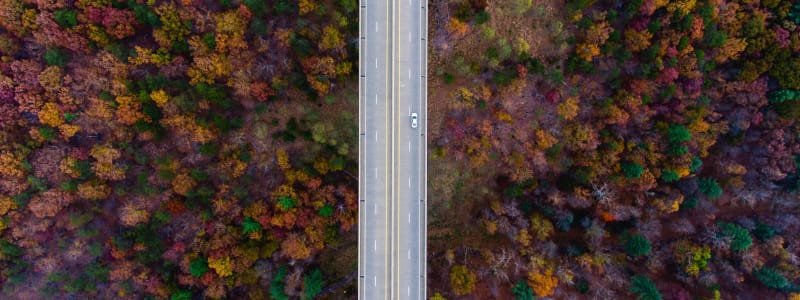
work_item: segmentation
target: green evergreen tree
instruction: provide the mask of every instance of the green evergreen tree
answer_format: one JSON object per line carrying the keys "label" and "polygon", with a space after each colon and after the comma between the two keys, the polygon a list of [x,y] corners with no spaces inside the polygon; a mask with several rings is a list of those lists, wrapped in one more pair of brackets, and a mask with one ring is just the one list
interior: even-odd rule
{"label": "green evergreen tree", "polygon": [[318,212],[321,216],[325,217],[329,217],[333,215],[334,211],[333,207],[331,205],[327,204],[321,207],[320,207]]}
{"label": "green evergreen tree", "polygon": [[766,224],[760,222],[756,222],[756,226],[754,230],[753,229],[753,234],[758,238],[765,241],[771,238],[776,235],[776,230],[772,227]]}
{"label": "green evergreen tree", "polygon": [[184,290],[179,290],[170,295],[170,300],[191,300],[192,298],[192,294],[190,291]]}
{"label": "green evergreen tree", "polygon": [[706,195],[710,199],[715,199],[722,195],[722,190],[715,178],[709,177],[703,177],[698,180],[698,190],[702,193]]}
{"label": "green evergreen tree", "polygon": [[691,162],[691,164],[689,168],[690,170],[690,172],[695,172],[701,167],[703,163],[701,159],[697,157],[692,157]]}
{"label": "green evergreen tree", "polygon": [[625,243],[624,246],[626,253],[631,256],[644,256],[648,255],[651,251],[651,245],[647,238],[642,235],[638,234],[632,235],[627,233],[623,235],[623,239]]}
{"label": "green evergreen tree", "polygon": [[295,201],[293,198],[289,197],[279,197],[278,200],[278,205],[281,210],[286,211],[290,210],[290,209],[295,207]]}
{"label": "green evergreen tree", "polygon": [[262,228],[261,224],[257,222],[250,217],[245,217],[242,223],[243,233],[244,234],[246,235],[252,233],[260,231]]}
{"label": "green evergreen tree", "polygon": [[750,235],[748,231],[744,228],[735,224],[730,223],[720,222],[718,225],[720,229],[722,235],[731,239],[730,244],[731,250],[738,251],[744,251],[748,249],[752,244],[752,240]]}
{"label": "green evergreen tree", "polygon": [[286,276],[288,271],[286,266],[281,266],[276,273],[273,278],[270,285],[269,292],[271,298],[277,300],[287,300],[289,299],[288,295],[284,292],[285,287],[285,283],[283,281]]}
{"label": "green evergreen tree", "polygon": [[318,295],[322,290],[324,282],[321,271],[318,269],[314,269],[310,274],[306,274],[304,277],[303,288],[304,286],[304,295],[303,299],[307,300],[312,299]]}
{"label": "green evergreen tree", "polygon": [[775,289],[781,290],[790,287],[790,282],[781,274],[774,269],[764,266],[763,266],[752,274],[763,284],[768,287]]}
{"label": "green evergreen tree", "polygon": [[691,134],[685,126],[672,124],[668,128],[667,135],[669,142],[675,144],[689,141],[691,138]]}
{"label": "green evergreen tree", "polygon": [[623,172],[626,176],[628,178],[640,178],[644,171],[644,169],[640,164],[636,163],[622,163],[621,166]]}
{"label": "green evergreen tree", "polygon": [[661,300],[662,296],[657,288],[653,282],[648,278],[641,275],[636,275],[631,279],[632,285],[630,288],[630,292],[637,294],[637,300]]}
{"label": "green evergreen tree", "polygon": [[67,28],[72,28],[78,24],[77,17],[77,12],[74,10],[70,10],[62,9],[54,11],[54,18],[56,22],[62,27]]}
{"label": "green evergreen tree", "polygon": [[512,292],[514,296],[514,300],[535,300],[532,288],[528,286],[527,282],[523,280],[519,280],[512,288]]}
{"label": "green evergreen tree", "polygon": [[198,258],[191,261],[189,267],[189,273],[195,277],[200,277],[204,275],[209,269],[209,267],[205,258]]}
{"label": "green evergreen tree", "polygon": [[781,90],[777,90],[769,93],[768,98],[771,103],[781,103],[787,101],[792,101],[800,99],[800,90],[783,89]]}
{"label": "green evergreen tree", "polygon": [[663,170],[662,171],[661,178],[664,182],[668,182],[667,183],[676,181],[680,179],[679,174],[675,171],[669,169],[665,169]]}
{"label": "green evergreen tree", "polygon": [[48,49],[44,55],[44,59],[48,66],[55,66],[64,67],[67,62],[67,58],[65,53],[57,49]]}

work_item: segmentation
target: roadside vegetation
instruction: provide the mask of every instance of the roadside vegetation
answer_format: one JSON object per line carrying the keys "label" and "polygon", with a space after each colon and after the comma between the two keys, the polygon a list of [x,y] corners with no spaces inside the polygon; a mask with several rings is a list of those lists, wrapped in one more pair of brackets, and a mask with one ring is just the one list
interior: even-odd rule
{"label": "roadside vegetation", "polygon": [[354,293],[357,209],[356,172],[357,93],[356,66],[357,1],[165,0],[1,0],[0,5],[0,299],[290,299],[335,298]]}
{"label": "roadside vegetation", "polygon": [[430,156],[429,293],[443,299],[746,299],[799,298],[798,191],[800,152],[798,117],[800,113],[800,4],[785,0],[644,0],[630,1],[451,0],[431,3],[430,61]]}

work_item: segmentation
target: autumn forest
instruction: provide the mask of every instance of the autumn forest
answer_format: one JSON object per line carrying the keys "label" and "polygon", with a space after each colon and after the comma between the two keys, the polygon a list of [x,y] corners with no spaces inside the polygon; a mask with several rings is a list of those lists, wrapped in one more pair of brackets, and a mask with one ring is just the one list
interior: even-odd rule
{"label": "autumn forest", "polygon": [[443,299],[800,299],[800,142],[800,3],[786,0],[643,0],[621,1],[583,0],[449,0],[431,3],[429,116],[431,120],[429,198],[429,295]]}
{"label": "autumn forest", "polygon": [[[800,5],[789,0],[429,0],[429,61],[428,294],[431,299],[800,299]],[[355,299],[357,252],[358,0],[0,0],[0,299]]]}
{"label": "autumn forest", "polygon": [[324,289],[339,284],[344,294],[355,285],[351,281],[355,268],[355,224],[357,220],[355,145],[357,82],[353,81],[357,50],[351,41],[357,30],[357,0],[328,1],[192,0],[177,1],[95,0],[1,0],[0,5],[0,225],[0,283],[3,299],[200,299],[310,299],[333,292]]}

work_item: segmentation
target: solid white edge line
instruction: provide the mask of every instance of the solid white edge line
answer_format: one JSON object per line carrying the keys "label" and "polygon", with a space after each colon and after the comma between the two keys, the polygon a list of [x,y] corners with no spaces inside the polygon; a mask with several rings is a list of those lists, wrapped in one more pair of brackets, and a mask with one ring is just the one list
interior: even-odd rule
{"label": "solid white edge line", "polygon": [[[424,208],[418,216],[418,221],[417,228],[420,232],[422,241],[420,247],[417,247],[418,255],[418,263],[416,267],[421,279],[418,288],[421,295],[418,295],[418,299],[425,299],[426,295],[426,282],[424,274],[426,268],[425,264],[427,258],[422,254],[426,246],[426,225],[424,222],[422,214],[427,214]],[[424,110],[426,119],[427,109],[427,82],[423,83],[422,76],[418,76],[418,81],[421,88],[419,102],[420,100],[420,107]],[[427,62],[427,57],[425,49],[427,43],[423,37],[423,41],[419,47],[421,66],[420,73],[426,76]],[[426,180],[427,171],[426,168],[427,161],[425,156],[426,148],[424,148],[419,152],[423,153],[419,157],[425,161],[424,169],[425,175],[422,180]],[[425,181],[420,182],[423,186],[418,188],[418,199],[422,199],[421,189],[426,189]],[[421,36],[428,33],[422,30],[423,26],[423,22],[419,22],[419,33]],[[427,137],[423,134],[423,147],[427,147],[425,142]],[[427,11],[423,5],[423,13]],[[427,23],[427,13],[424,18]],[[424,131],[427,133],[427,123]],[[424,203],[425,209],[428,203]]]}
{"label": "solid white edge line", "polygon": [[[423,212],[426,214],[420,216],[421,222],[418,222],[423,232],[423,247],[418,248],[419,254],[422,262],[420,275],[422,278],[422,284],[426,285],[427,251],[427,226],[426,222],[427,218],[427,201],[423,202],[424,207]],[[424,166],[424,175],[423,177],[425,180],[422,187],[424,195],[420,195],[420,189],[418,189],[418,195],[420,199],[427,196],[427,123],[425,123],[425,135],[423,139],[425,146],[422,151],[423,152]],[[428,16],[428,1],[426,0],[423,10],[425,17],[425,21],[420,23],[420,34],[427,36]],[[420,49],[423,53],[423,64],[421,72],[427,76],[427,38],[422,44]],[[421,101],[424,106],[427,120],[427,82],[425,82]],[[419,299],[425,299],[427,295],[427,286],[425,286],[419,289],[422,293],[422,297]]]}
{"label": "solid white edge line", "polygon": [[[361,119],[362,113],[362,96],[361,98],[362,84],[359,78],[358,88],[359,102],[358,112],[359,110],[359,124],[358,122],[359,132],[363,132],[362,129]],[[361,220],[361,212],[359,209],[359,218],[358,243],[363,244],[362,240],[364,233],[361,227],[363,224],[363,220]],[[358,55],[359,66],[362,61],[362,55],[366,53],[365,49],[363,48],[364,44],[359,38],[358,45],[359,52]],[[364,284],[362,280],[359,280],[357,286],[357,297],[361,298],[364,296],[362,290]],[[362,272],[362,268],[366,267],[362,261],[358,258],[357,267],[360,277],[363,278],[365,272]],[[358,192],[362,193],[361,187],[362,179],[362,168],[359,168],[358,175],[359,183]],[[361,258],[363,254],[363,245],[359,245],[358,250],[358,257]],[[359,0],[359,19],[361,18],[362,10],[361,0]],[[362,37],[362,25],[359,23],[359,37]],[[359,153],[359,164],[363,163],[361,158],[363,154]],[[359,152],[362,141],[359,138]],[[366,39],[366,34],[363,34],[364,38]]]}
{"label": "solid white edge line", "polygon": [[378,169],[376,166],[375,171],[375,178],[378,178]]}
{"label": "solid white edge line", "polygon": [[[392,112],[391,117],[387,116],[390,122],[391,126],[387,126],[387,132],[386,137],[389,147],[385,147],[387,152],[387,158],[389,158],[391,167],[386,169],[387,177],[392,183],[396,182],[396,176],[393,168],[396,166],[394,149],[396,136],[393,127],[397,124],[394,115],[396,114],[395,105],[397,94],[394,88],[395,79],[394,76],[396,72],[393,61],[396,56],[394,43],[396,39],[397,25],[398,20],[394,17],[398,14],[395,8],[396,2],[392,2],[392,6],[386,5],[386,13],[387,21],[391,20],[391,23],[387,22],[386,27],[386,54],[387,64],[384,69],[386,70],[386,80],[384,83],[390,96],[386,96],[386,101],[392,103],[387,103],[386,110]],[[389,267],[386,270],[386,278],[390,281],[387,291],[390,298],[394,295],[395,286],[391,279],[397,280],[392,269],[397,267],[391,258],[388,262]],[[388,245],[388,250],[395,249],[396,245],[390,227],[397,222],[396,217],[397,212],[392,212],[389,221],[390,226],[386,226]],[[390,184],[389,193],[386,198],[389,205],[386,206],[387,212],[395,205],[393,204],[396,188],[394,184]],[[391,65],[392,71],[391,76],[388,72]],[[391,44],[389,39],[390,35],[392,39]],[[393,45],[390,51],[389,45]],[[387,80],[391,77],[391,81]],[[389,12],[393,13],[390,16]]]}
{"label": "solid white edge line", "polygon": [[377,249],[377,241],[375,238],[374,243],[374,251],[378,250]]}

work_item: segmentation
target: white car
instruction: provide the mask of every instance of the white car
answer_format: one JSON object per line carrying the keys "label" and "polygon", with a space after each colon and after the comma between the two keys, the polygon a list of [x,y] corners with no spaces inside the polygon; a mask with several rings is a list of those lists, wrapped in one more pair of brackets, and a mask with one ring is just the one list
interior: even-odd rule
{"label": "white car", "polygon": [[411,127],[413,128],[417,128],[418,126],[418,117],[417,113],[412,113],[411,116]]}

